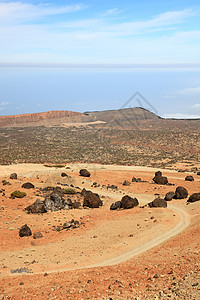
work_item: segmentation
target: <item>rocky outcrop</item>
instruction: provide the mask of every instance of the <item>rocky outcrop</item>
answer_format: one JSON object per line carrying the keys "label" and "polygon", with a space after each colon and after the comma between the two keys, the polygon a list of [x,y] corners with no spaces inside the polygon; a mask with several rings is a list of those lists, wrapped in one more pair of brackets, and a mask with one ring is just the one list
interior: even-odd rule
{"label": "rocky outcrop", "polygon": [[154,176],[153,181],[157,184],[165,185],[168,184],[168,180],[167,177],[162,176],[162,172],[158,171],[156,172],[155,173],[155,178]]}
{"label": "rocky outcrop", "polygon": [[47,212],[46,206],[45,206],[44,202],[38,199],[34,202],[34,203],[25,208],[25,210],[27,213],[38,214],[42,214]]}
{"label": "rocky outcrop", "polygon": [[153,202],[148,203],[149,207],[161,207],[166,208],[167,206],[167,201],[161,198],[157,198],[152,201]]}
{"label": "rocky outcrop", "polygon": [[130,209],[134,207],[139,205],[139,203],[137,199],[138,198],[133,198],[127,195],[126,195],[122,197],[121,202],[121,207],[124,209]]}
{"label": "rocky outcrop", "polygon": [[17,179],[17,174],[16,173],[12,173],[10,176],[10,179]]}
{"label": "rocky outcrop", "polygon": [[80,173],[80,176],[86,177],[90,177],[91,174],[90,173],[87,169],[81,169],[79,173]]}
{"label": "rocky outcrop", "polygon": [[51,196],[46,197],[44,201],[44,204],[47,211],[49,210],[52,211],[56,211],[60,210],[64,208],[64,201],[58,191],[54,191],[49,195]]}
{"label": "rocky outcrop", "polygon": [[131,183],[129,182],[131,181],[125,180],[122,185],[126,186],[130,186]]}
{"label": "rocky outcrop", "polygon": [[32,184],[33,183],[27,182],[23,184],[22,187],[22,188],[29,189],[34,188],[36,187]]}
{"label": "rocky outcrop", "polygon": [[84,191],[84,194],[83,207],[95,208],[99,208],[103,204],[98,194],[94,193],[90,191]]}
{"label": "rocky outcrop", "polygon": [[31,230],[27,225],[27,224],[23,225],[19,230],[19,236],[22,237],[27,236],[31,236],[32,234]]}
{"label": "rocky outcrop", "polygon": [[121,208],[122,206],[122,202],[121,201],[117,201],[117,202],[112,203],[110,207],[110,210],[116,210]]}
{"label": "rocky outcrop", "polygon": [[194,181],[194,177],[191,175],[189,175],[185,177],[185,180],[188,181]]}
{"label": "rocky outcrop", "polygon": [[173,191],[169,191],[171,192],[166,193],[164,200],[169,201],[170,201],[174,198],[175,194]]}
{"label": "rocky outcrop", "polygon": [[183,199],[188,197],[188,193],[187,189],[181,186],[180,186],[176,188],[174,199]]}
{"label": "rocky outcrop", "polygon": [[191,195],[187,201],[187,202],[191,203],[189,202],[193,202],[200,201],[200,193],[195,193]]}

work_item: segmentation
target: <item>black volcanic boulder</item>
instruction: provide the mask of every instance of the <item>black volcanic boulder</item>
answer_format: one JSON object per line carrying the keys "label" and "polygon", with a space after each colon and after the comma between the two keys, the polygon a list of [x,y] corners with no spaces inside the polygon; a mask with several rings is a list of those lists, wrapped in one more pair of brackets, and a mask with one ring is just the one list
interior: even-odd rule
{"label": "black volcanic boulder", "polygon": [[34,203],[25,208],[25,210],[27,213],[38,214],[42,214],[47,212],[44,202],[38,199],[37,199]]}
{"label": "black volcanic boulder", "polygon": [[10,176],[10,179],[17,179],[17,174],[16,173],[12,173]]}
{"label": "black volcanic boulder", "polygon": [[95,208],[99,208],[103,204],[98,194],[94,193],[90,191],[85,191],[84,194],[83,207]]}
{"label": "black volcanic boulder", "polygon": [[121,202],[121,207],[124,209],[130,209],[134,207],[139,205],[139,203],[137,199],[138,198],[133,198],[127,195],[126,195],[122,197]]}
{"label": "black volcanic boulder", "polygon": [[80,175],[81,176],[86,177],[90,177],[91,174],[90,173],[87,169],[82,169],[79,171]]}
{"label": "black volcanic boulder", "polygon": [[32,234],[31,230],[27,225],[27,224],[23,225],[19,230],[19,236],[22,237],[27,236],[31,236]]}
{"label": "black volcanic boulder", "polygon": [[191,195],[187,201],[188,202],[193,202],[200,201],[200,193],[195,193]]}
{"label": "black volcanic boulder", "polygon": [[181,186],[180,186],[176,188],[174,199],[183,199],[188,197],[188,193],[187,189]]}
{"label": "black volcanic boulder", "polygon": [[188,181],[194,181],[194,177],[191,175],[189,175],[185,177],[185,180]]}
{"label": "black volcanic boulder", "polygon": [[45,206],[46,210],[55,211],[57,211],[63,209],[65,205],[64,204],[64,200],[63,200],[61,195],[60,195],[59,191],[56,190],[52,192],[49,197],[46,197],[44,201]]}
{"label": "black volcanic boulder", "polygon": [[160,184],[163,185],[168,184],[168,180],[167,177],[162,176],[162,172],[158,171],[156,172],[155,173],[155,178],[154,176],[153,180],[156,184]]}
{"label": "black volcanic boulder", "polygon": [[200,175],[200,171],[196,173],[198,174],[196,175]]}
{"label": "black volcanic boulder", "polygon": [[173,191],[169,191],[171,192],[166,193],[164,200],[169,201],[170,201],[174,198],[175,194]]}
{"label": "black volcanic boulder", "polygon": [[131,183],[127,180],[126,179],[123,183],[124,186],[130,186]]}
{"label": "black volcanic boulder", "polygon": [[119,209],[122,207],[122,202],[121,201],[117,201],[117,202],[111,204],[110,209],[110,210],[114,210]]}
{"label": "black volcanic boulder", "polygon": [[33,183],[27,182],[23,184],[22,187],[22,188],[29,189],[36,187],[32,184]]}
{"label": "black volcanic boulder", "polygon": [[63,172],[62,174],[61,172],[61,177],[68,177],[68,175],[67,174]]}
{"label": "black volcanic boulder", "polygon": [[157,198],[152,201],[153,202],[148,203],[149,207],[161,207],[166,208],[167,206],[167,201],[161,198]]}
{"label": "black volcanic boulder", "polygon": [[132,179],[132,182],[137,182],[137,180],[134,176]]}

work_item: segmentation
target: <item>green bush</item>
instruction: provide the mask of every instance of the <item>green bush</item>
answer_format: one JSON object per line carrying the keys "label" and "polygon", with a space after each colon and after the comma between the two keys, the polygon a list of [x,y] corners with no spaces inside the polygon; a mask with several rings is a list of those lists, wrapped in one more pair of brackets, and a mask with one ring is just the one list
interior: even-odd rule
{"label": "green bush", "polygon": [[12,198],[13,197],[20,198],[22,198],[26,196],[26,193],[24,192],[22,192],[18,190],[17,190],[11,193]]}
{"label": "green bush", "polygon": [[63,190],[63,193],[66,194],[76,194],[77,193],[74,189],[70,188],[67,188]]}

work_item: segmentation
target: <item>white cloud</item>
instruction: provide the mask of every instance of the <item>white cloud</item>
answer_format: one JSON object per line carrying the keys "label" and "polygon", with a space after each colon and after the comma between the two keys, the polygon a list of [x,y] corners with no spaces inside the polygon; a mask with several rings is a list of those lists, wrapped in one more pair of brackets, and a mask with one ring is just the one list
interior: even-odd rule
{"label": "white cloud", "polygon": [[170,118],[177,119],[200,119],[200,113],[199,115],[189,114],[177,113],[173,113],[175,114],[165,114],[161,117],[169,119],[168,118],[172,119]]}
{"label": "white cloud", "polygon": [[15,1],[11,2],[5,3],[7,2],[0,3],[0,22],[8,24],[9,23],[13,24],[17,19],[21,23],[25,21],[28,21],[36,19],[50,15],[56,15],[73,12],[81,10],[84,6],[77,4],[78,5],[58,6],[45,5],[43,4],[35,5],[30,3],[14,2]]}
{"label": "white cloud", "polygon": [[200,109],[200,103],[197,103],[193,105],[192,108],[196,109]]}
{"label": "white cloud", "polygon": [[199,87],[187,88],[180,90],[176,91],[176,94],[183,95],[193,95],[200,94],[200,85]]}
{"label": "white cloud", "polygon": [[0,104],[0,106],[5,106],[9,104],[9,102],[7,101],[1,101]]}

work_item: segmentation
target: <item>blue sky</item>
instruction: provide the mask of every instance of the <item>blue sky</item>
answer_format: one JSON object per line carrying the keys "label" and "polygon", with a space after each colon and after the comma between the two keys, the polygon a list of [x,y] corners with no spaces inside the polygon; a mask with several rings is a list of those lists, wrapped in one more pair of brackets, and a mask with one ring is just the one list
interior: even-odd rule
{"label": "blue sky", "polygon": [[[5,1],[0,0],[0,115],[35,112],[57,109],[62,109],[80,111],[120,108],[132,94],[138,90],[148,99],[157,110],[160,115],[176,117],[200,117],[200,2],[196,0],[176,0],[160,1],[156,0],[126,1],[106,1],[102,0],[86,1]],[[76,68],[46,68],[45,65],[51,66],[76,65]],[[114,68],[90,68],[95,65],[110,65]],[[128,69],[128,66],[138,64],[144,67]],[[152,67],[164,65],[163,69],[157,70]],[[124,69],[117,68],[117,65],[124,65]],[[83,65],[90,66],[88,71]],[[174,68],[167,68],[168,64]],[[9,65],[7,69],[4,64]]]}
{"label": "blue sky", "polygon": [[95,63],[196,63],[200,61],[200,2],[195,0],[188,1],[180,0],[159,1],[155,0],[127,1],[109,1],[99,0],[78,2],[74,1],[4,1],[0,0],[0,38],[1,42],[0,53],[0,62],[5,63]]}

